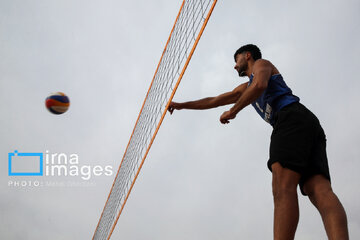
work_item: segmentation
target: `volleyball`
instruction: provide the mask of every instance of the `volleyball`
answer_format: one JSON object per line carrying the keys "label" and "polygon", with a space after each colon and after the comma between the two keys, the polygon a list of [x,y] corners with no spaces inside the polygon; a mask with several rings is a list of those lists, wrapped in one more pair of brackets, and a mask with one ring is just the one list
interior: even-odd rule
{"label": "volleyball", "polygon": [[48,96],[45,101],[46,108],[52,113],[57,115],[65,113],[68,109],[70,105],[70,103],[69,99],[64,93],[60,92],[55,92],[57,93],[53,93]]}

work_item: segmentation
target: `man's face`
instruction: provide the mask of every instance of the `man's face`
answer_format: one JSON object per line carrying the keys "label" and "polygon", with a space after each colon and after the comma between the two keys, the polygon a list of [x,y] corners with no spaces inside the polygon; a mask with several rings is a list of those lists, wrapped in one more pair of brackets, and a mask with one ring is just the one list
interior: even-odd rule
{"label": "man's face", "polygon": [[241,53],[236,56],[236,63],[234,67],[234,68],[238,73],[240,77],[248,76],[246,74],[247,67],[248,69],[248,64],[245,58],[245,54],[247,53]]}

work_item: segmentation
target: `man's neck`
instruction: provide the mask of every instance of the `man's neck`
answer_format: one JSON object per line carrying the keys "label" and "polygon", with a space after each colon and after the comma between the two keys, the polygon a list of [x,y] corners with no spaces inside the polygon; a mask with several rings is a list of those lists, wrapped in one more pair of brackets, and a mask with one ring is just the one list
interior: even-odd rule
{"label": "man's neck", "polygon": [[248,64],[248,69],[246,70],[246,74],[250,79],[251,74],[253,73],[253,69],[255,61],[249,61]]}

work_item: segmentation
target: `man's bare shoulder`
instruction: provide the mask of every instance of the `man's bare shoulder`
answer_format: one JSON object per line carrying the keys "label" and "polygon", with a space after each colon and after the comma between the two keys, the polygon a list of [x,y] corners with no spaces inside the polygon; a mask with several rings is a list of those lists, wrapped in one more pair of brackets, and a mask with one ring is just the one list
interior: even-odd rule
{"label": "man's bare shoulder", "polygon": [[264,59],[259,59],[255,61],[254,66],[255,67],[257,68],[262,67],[271,67],[274,65],[271,62],[271,61]]}
{"label": "man's bare shoulder", "polygon": [[254,62],[254,67],[253,71],[255,72],[257,71],[266,70],[271,71],[271,75],[278,74],[280,73],[277,68],[273,65],[271,61],[264,59],[259,59]]}

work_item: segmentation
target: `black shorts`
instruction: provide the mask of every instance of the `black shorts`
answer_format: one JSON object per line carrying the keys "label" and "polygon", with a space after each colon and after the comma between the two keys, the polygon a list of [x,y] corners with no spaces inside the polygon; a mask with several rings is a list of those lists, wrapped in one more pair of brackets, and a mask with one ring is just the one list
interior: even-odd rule
{"label": "black shorts", "polygon": [[304,183],[312,176],[317,174],[321,174],[327,178],[330,182],[330,177],[327,157],[326,152],[326,136],[316,116],[303,105],[297,102],[284,107],[274,115],[274,128],[271,136],[270,153],[270,158],[268,162],[268,167],[271,171],[271,165],[276,162],[279,162],[284,168],[288,168],[301,174],[301,178],[299,183],[302,194],[306,195],[303,190]]}

